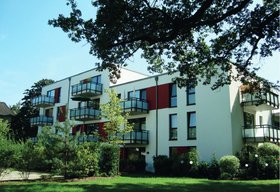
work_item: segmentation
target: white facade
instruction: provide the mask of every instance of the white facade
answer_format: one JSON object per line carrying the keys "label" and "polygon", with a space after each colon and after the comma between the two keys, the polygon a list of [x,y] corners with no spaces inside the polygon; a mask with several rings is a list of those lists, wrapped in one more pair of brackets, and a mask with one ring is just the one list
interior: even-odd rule
{"label": "white facade", "polygon": [[[279,116],[272,118],[272,111],[279,108],[279,104],[278,95],[273,94],[271,99],[265,100],[261,103],[243,102],[244,96],[240,91],[240,83],[236,82],[213,91],[209,86],[204,86],[200,85],[190,92],[185,88],[177,88],[173,93],[172,80],[172,76],[166,74],[149,77],[139,73],[124,69],[122,70],[121,79],[115,84],[111,84],[109,80],[107,71],[98,72],[93,69],[59,81],[42,88],[42,95],[47,95],[50,90],[60,89],[59,93],[55,93],[54,100],[58,100],[58,95],[60,92],[60,100],[47,106],[43,104],[45,99],[38,101],[34,100],[33,104],[40,108],[40,114],[45,116],[48,109],[51,109],[53,119],[49,123],[51,124],[60,119],[58,112],[59,108],[65,106],[65,114],[69,118],[78,119],[77,124],[94,124],[100,127],[105,120],[86,116],[83,114],[90,111],[82,111],[82,117],[79,109],[87,105],[83,101],[88,99],[92,100],[97,99],[100,103],[104,103],[108,102],[108,97],[103,91],[108,88],[114,89],[119,94],[121,98],[127,101],[123,106],[130,106],[126,110],[131,111],[130,119],[139,126],[134,134],[130,135],[130,140],[126,142],[124,152],[130,153],[135,149],[139,154],[145,158],[147,165],[146,169],[153,172],[153,157],[157,155],[171,155],[184,152],[191,147],[195,147],[199,151],[200,160],[209,161],[214,153],[217,158],[224,155],[235,154],[247,142],[260,143],[265,141],[269,141],[279,143],[280,132],[279,131]],[[76,85],[82,86],[87,83],[86,79],[94,77],[101,75],[102,92],[93,94],[80,92],[82,97],[73,97],[73,91]],[[44,118],[32,120],[31,124],[40,126],[47,124]],[[73,115],[72,109],[78,109],[78,117]],[[146,102],[149,105],[148,110],[143,110],[141,107],[145,108]],[[187,102],[188,93],[192,102]],[[248,120],[253,122],[251,128],[249,125]],[[137,97],[137,104],[133,97]],[[145,142],[140,141],[140,136]],[[145,136],[141,131],[145,130]],[[92,110],[92,114],[97,112]],[[276,124],[276,128],[271,126]],[[175,106],[171,107],[172,102]]]}

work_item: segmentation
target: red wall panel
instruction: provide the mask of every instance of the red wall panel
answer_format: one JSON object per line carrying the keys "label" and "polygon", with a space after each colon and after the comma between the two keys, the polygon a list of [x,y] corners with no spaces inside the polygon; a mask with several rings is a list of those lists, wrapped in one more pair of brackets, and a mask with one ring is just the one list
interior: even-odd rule
{"label": "red wall panel", "polygon": [[146,89],[146,93],[147,101],[149,104],[149,110],[153,110],[156,109],[156,87],[150,87]]}
{"label": "red wall panel", "polygon": [[169,94],[169,90],[170,84],[162,84],[164,85],[159,85],[158,88],[158,109],[169,108],[169,98],[170,98]]}

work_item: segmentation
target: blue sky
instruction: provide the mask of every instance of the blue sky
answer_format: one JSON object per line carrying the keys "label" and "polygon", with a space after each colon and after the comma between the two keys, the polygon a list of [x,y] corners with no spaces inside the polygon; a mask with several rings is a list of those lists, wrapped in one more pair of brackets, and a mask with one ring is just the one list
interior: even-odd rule
{"label": "blue sky", "polygon": [[[54,28],[47,24],[48,20],[57,17],[60,13],[68,15],[70,9],[66,5],[65,0],[7,0],[0,0],[0,96],[0,101],[4,101],[9,105],[15,104],[21,100],[25,89],[29,89],[34,83],[44,78],[58,80],[75,74],[95,67],[96,59],[88,53],[89,47],[83,43],[75,43],[70,40],[64,32],[58,28]],[[279,80],[280,69],[279,65],[280,55],[278,52],[274,57],[260,60],[255,60],[258,66],[262,67],[259,75],[275,82]],[[137,55],[130,63],[128,68],[148,74],[146,70],[147,65]],[[85,16],[89,17],[95,15],[95,11],[91,7],[89,0],[80,0],[78,4],[82,11],[86,9]]]}

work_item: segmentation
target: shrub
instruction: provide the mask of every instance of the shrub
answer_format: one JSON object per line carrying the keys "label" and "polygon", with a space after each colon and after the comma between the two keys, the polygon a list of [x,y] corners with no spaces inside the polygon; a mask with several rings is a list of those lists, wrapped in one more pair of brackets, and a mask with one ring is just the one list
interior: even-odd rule
{"label": "shrub", "polygon": [[145,172],[146,164],[145,159],[140,159],[126,160],[122,159],[120,162],[120,170],[125,172],[132,173],[141,173]]}
{"label": "shrub", "polygon": [[119,160],[120,150],[119,146],[114,144],[102,143],[100,147],[100,159],[99,163],[100,169],[100,173],[105,175],[108,176],[115,176],[119,174]]}
{"label": "shrub", "polygon": [[164,155],[161,155],[153,157],[153,160],[155,172],[157,175],[166,176],[170,175],[172,171],[172,161],[168,156]]}
{"label": "shrub", "polygon": [[219,163],[214,154],[213,156],[210,163],[208,167],[208,178],[211,179],[218,179],[220,176],[220,168]]}
{"label": "shrub", "polygon": [[239,176],[240,178],[249,179],[253,179],[258,178],[257,168],[258,164],[258,155],[257,146],[255,145],[250,144],[246,144],[237,155],[240,161],[240,165]]}
{"label": "shrub", "polygon": [[280,154],[280,147],[275,144],[271,143],[265,143],[263,144],[258,147],[258,151],[259,155],[264,157],[267,156],[272,156],[276,158],[279,158]]}
{"label": "shrub", "polygon": [[258,177],[261,179],[274,179],[279,178],[279,159],[280,147],[274,144],[270,143],[264,143],[264,144],[259,146],[258,149],[258,155],[259,153],[258,162],[258,168],[257,166],[258,173]]}
{"label": "shrub", "polygon": [[196,177],[201,178],[208,178],[208,172],[209,166],[207,162],[201,161],[203,162],[199,162],[198,166],[198,170],[197,171]]}
{"label": "shrub", "polygon": [[236,177],[234,176],[238,173],[239,165],[240,167],[240,162],[238,158],[234,156],[230,155],[226,156],[223,156],[220,160],[220,166],[221,174],[221,178],[226,179]]}

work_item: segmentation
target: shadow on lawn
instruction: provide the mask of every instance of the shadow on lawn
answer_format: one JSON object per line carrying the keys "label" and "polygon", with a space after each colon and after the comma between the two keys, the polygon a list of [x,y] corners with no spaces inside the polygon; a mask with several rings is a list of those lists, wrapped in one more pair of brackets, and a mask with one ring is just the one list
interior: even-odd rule
{"label": "shadow on lawn", "polygon": [[93,184],[85,183],[28,183],[13,185],[13,183],[5,183],[4,185],[0,184],[0,191],[3,192],[61,192],[209,192],[211,191],[220,192],[278,192],[279,188],[279,184],[262,184],[246,182],[230,181],[232,182],[222,181],[223,182],[215,181],[210,181],[204,180],[198,183],[169,183],[167,182],[161,185],[159,184],[152,184],[142,183],[139,179],[139,183],[135,184],[117,183],[112,183],[111,185],[101,184],[91,183]]}

